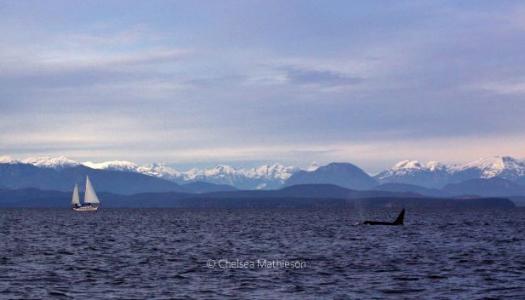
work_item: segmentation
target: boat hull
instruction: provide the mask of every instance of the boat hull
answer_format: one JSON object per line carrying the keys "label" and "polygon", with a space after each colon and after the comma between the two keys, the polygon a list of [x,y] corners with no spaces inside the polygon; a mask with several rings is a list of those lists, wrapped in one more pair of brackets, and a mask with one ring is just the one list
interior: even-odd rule
{"label": "boat hull", "polygon": [[80,212],[96,212],[98,210],[98,206],[82,206],[78,207],[75,207],[71,208],[75,211]]}

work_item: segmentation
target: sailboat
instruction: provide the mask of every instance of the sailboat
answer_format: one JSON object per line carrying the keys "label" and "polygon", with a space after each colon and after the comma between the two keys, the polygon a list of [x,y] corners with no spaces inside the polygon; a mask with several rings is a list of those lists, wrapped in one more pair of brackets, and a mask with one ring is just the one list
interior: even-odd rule
{"label": "sailboat", "polygon": [[75,184],[72,197],[72,209],[75,211],[87,212],[92,211],[97,211],[99,206],[100,202],[91,183],[88,176],[86,176],[86,184],[84,200],[84,204],[81,204],[79,195],[78,186],[79,185]]}

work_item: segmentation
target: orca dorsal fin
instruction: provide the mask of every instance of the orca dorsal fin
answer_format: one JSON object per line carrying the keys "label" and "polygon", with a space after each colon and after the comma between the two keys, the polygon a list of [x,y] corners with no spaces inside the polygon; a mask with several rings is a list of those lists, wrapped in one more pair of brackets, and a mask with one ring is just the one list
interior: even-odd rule
{"label": "orca dorsal fin", "polygon": [[405,210],[404,207],[396,219],[393,223],[395,225],[402,225],[404,224],[404,220]]}

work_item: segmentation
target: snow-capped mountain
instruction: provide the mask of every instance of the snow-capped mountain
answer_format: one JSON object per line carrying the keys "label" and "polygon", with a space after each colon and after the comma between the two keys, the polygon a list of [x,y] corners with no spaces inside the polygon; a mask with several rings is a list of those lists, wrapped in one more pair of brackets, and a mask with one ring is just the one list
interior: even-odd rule
{"label": "snow-capped mountain", "polygon": [[176,181],[200,181],[218,184],[225,184],[234,186],[241,189],[256,189],[273,188],[281,186],[297,169],[293,167],[286,167],[280,164],[274,164],[272,165],[265,165],[254,168],[243,169],[239,169],[226,165],[218,165],[212,168],[200,169],[191,169],[187,171],[181,172],[171,169],[171,177]]}
{"label": "snow-capped mountain", "polygon": [[80,163],[63,156],[53,157],[44,156],[40,157],[30,157],[20,161],[22,163],[29,164],[37,167],[52,168],[56,169],[59,168],[63,168],[80,165]]}
{"label": "snow-capped mountain", "polygon": [[454,167],[454,173],[476,172],[476,177],[483,178],[488,178],[499,177],[510,180],[515,180],[525,175],[525,161],[521,161],[508,156],[493,156],[495,157],[482,158],[475,161]]}
{"label": "snow-capped mountain", "polygon": [[381,183],[401,183],[418,185],[431,188],[441,188],[447,184],[456,183],[468,180],[484,178],[484,179],[498,177],[513,181],[521,181],[525,176],[525,162],[508,156],[493,156],[495,157],[484,158],[463,164],[451,165],[447,165],[433,161],[423,164],[417,161],[404,160],[398,163],[391,168],[382,172],[374,177]]}
{"label": "snow-capped mountain", "polygon": [[83,162],[82,165],[86,166],[93,169],[103,169],[119,171],[129,171],[136,172],[139,167],[138,165],[132,162],[128,161],[122,161],[117,160],[113,161],[109,161],[98,163],[87,161],[88,162]]}
{"label": "snow-capped mountain", "polygon": [[10,159],[3,157],[0,163],[0,187],[10,189],[23,189],[34,188],[43,190],[58,191],[71,191],[73,186],[76,184],[82,185],[88,175],[96,185],[97,191],[118,194],[129,194],[153,192],[183,192],[188,190],[175,183],[135,172],[123,171],[115,171],[89,168],[73,160],[62,157],[51,158],[47,157],[29,158],[21,160]]}
{"label": "snow-capped mountain", "polygon": [[168,180],[182,183],[185,181],[182,173],[170,167],[160,163],[156,163],[145,165],[139,165],[135,163],[130,161],[114,160],[115,161],[96,162],[86,161],[81,164],[85,166],[94,169],[104,170],[121,171],[134,172],[156,177],[162,178]]}
{"label": "snow-capped mountain", "polygon": [[19,163],[19,161],[14,159],[9,156],[0,156],[0,164],[12,164]]}
{"label": "snow-capped mountain", "polygon": [[380,175],[376,176],[380,179],[385,176],[398,176],[416,173],[425,171],[432,172],[443,171],[447,171],[447,166],[438,162],[434,161],[430,161],[425,164],[420,163],[419,161],[413,160],[403,160],[394,165],[393,167],[380,173]]}
{"label": "snow-capped mountain", "polygon": [[154,163],[137,167],[136,171],[143,174],[157,177],[172,181],[181,183],[185,181],[184,178],[183,173],[162,163]]}
{"label": "snow-capped mountain", "polygon": [[239,169],[226,165],[218,165],[212,168],[198,169],[194,168],[186,171],[180,171],[161,163],[157,163],[140,166],[132,162],[126,161],[108,161],[99,163],[89,162],[81,163],[86,166],[95,169],[105,169],[110,170],[135,172],[168,180],[182,184],[186,183],[199,181],[224,185],[224,184],[243,189],[253,189],[274,188],[283,184],[297,169],[293,167],[286,167],[280,164],[267,165],[263,165],[259,167],[246,169]]}
{"label": "snow-capped mountain", "polygon": [[320,167],[318,163],[314,161],[314,162],[311,163],[306,169],[306,171],[314,171],[318,169]]}
{"label": "snow-capped mountain", "polygon": [[289,166],[284,166],[280,164],[275,164],[271,165],[264,165],[254,168],[243,170],[243,173],[247,176],[253,178],[270,178],[283,181],[287,180],[290,176],[298,170],[298,168]]}
{"label": "snow-capped mountain", "polygon": [[405,160],[397,163],[393,167],[382,172],[374,177],[381,183],[396,183],[411,184],[431,188],[439,188],[449,183],[450,177],[451,175],[449,167],[436,161],[431,161],[424,164],[414,160]]}

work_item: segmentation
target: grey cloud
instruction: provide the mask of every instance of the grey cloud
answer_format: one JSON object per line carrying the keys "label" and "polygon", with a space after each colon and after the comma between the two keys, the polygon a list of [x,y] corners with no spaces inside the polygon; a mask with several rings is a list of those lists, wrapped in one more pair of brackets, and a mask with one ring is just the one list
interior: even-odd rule
{"label": "grey cloud", "polygon": [[304,68],[296,66],[287,66],[285,67],[281,67],[280,69],[285,72],[286,78],[292,83],[309,85],[307,84],[330,86],[338,86],[355,85],[360,83],[365,79],[363,78],[342,73],[328,70],[320,70]]}

